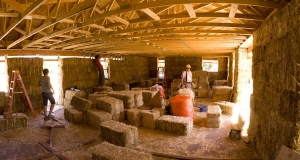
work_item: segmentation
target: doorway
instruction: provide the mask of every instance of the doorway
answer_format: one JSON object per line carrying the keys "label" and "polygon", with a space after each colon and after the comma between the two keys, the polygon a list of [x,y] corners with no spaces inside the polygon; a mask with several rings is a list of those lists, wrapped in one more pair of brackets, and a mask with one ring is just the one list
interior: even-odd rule
{"label": "doorway", "polygon": [[47,68],[49,71],[50,80],[55,93],[54,93],[53,97],[54,96],[56,103],[57,105],[59,101],[59,83],[58,66],[58,61],[57,59],[53,60],[44,59],[43,64],[43,69]]}

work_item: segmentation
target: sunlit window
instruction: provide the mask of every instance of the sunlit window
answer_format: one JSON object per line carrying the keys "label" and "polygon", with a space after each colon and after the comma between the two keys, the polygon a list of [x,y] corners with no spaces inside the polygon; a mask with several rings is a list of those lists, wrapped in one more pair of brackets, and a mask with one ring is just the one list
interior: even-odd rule
{"label": "sunlit window", "polygon": [[202,67],[204,71],[213,72],[217,72],[218,70],[218,60],[216,59],[205,60],[203,59],[202,63]]}

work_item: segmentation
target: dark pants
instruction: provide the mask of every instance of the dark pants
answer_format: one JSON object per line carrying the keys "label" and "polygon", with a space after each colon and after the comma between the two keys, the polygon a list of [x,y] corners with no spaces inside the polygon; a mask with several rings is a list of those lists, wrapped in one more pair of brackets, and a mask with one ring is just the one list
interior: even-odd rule
{"label": "dark pants", "polygon": [[105,83],[104,70],[98,70],[99,76],[98,80],[98,84],[99,86],[103,86]]}
{"label": "dark pants", "polygon": [[49,100],[51,104],[55,104],[55,100],[53,96],[52,92],[42,92],[43,102],[44,106],[47,106],[48,104],[48,100]]}

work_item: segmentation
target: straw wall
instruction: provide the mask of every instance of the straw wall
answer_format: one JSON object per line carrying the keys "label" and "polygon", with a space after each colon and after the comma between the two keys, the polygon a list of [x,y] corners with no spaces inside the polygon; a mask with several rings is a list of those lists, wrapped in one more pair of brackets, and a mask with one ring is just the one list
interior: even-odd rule
{"label": "straw wall", "polygon": [[228,67],[228,81],[227,85],[232,86],[233,86],[234,77],[233,77],[235,62],[234,57],[234,53],[233,53],[229,56],[228,60],[229,58],[228,62],[229,60],[228,64],[229,62]]}
{"label": "straw wall", "polygon": [[157,58],[155,57],[149,57],[148,60],[149,77],[150,78],[156,78],[157,76]]}
{"label": "straw wall", "polygon": [[171,83],[173,79],[180,79],[182,71],[184,71],[187,64],[190,64],[192,68],[191,67],[191,71],[202,70],[202,57],[166,57],[165,60],[165,75],[167,80],[168,88],[170,88],[170,83]]}
{"label": "straw wall", "polygon": [[[6,61],[7,69],[7,73],[9,77],[8,82],[8,84],[10,84],[12,72],[14,70],[19,70],[21,76],[27,91],[33,107],[36,110],[41,109],[43,108],[43,104],[41,94],[41,88],[39,85],[39,80],[42,75],[43,65],[43,59],[41,58],[7,58]],[[16,112],[30,112],[30,109],[24,104],[26,104],[22,94],[15,94],[14,99],[13,110]],[[19,85],[16,85],[15,91],[21,91],[19,87]]]}
{"label": "straw wall", "polygon": [[97,86],[98,74],[97,68],[96,68],[94,63],[94,59],[78,58],[60,58],[59,61],[59,75],[60,79],[59,81],[60,85],[59,90],[60,88],[59,95],[60,93],[59,104],[63,104],[63,102],[64,94],[65,90],[72,88],[71,87],[76,85],[79,90],[83,91],[88,95],[93,92],[93,87]]}
{"label": "straw wall", "polygon": [[217,79],[220,80],[227,79],[228,69],[228,57],[222,57],[218,58],[218,75]]}
{"label": "straw wall", "polygon": [[300,29],[299,0],[292,0],[291,4],[287,5],[287,6],[271,16],[254,34],[253,59],[253,83],[254,87],[251,108],[251,115],[249,135],[251,141],[256,149],[263,159],[275,159],[282,145],[289,147],[300,152],[300,146],[299,142],[300,138],[299,126],[300,128],[299,114],[300,104],[299,87],[296,83],[296,81],[300,82],[300,66],[300,52],[299,48],[300,40]]}
{"label": "straw wall", "polygon": [[110,60],[110,83],[121,83],[133,81],[137,81],[140,79],[147,79],[148,77],[148,58],[144,57],[134,56],[126,56],[126,60],[119,61],[115,60]]}
{"label": "straw wall", "polygon": [[247,93],[247,88],[249,81],[249,76],[247,58],[247,49],[239,49],[235,50],[235,60],[234,81],[233,95],[232,100],[234,102],[239,102],[243,103],[244,97]]}

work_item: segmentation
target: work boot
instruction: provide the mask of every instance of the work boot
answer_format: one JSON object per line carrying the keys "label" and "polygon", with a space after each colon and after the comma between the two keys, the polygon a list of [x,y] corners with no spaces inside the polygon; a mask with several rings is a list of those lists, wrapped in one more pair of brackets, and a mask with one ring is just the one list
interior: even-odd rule
{"label": "work boot", "polygon": [[44,119],[44,121],[46,121],[50,120],[50,117],[49,116],[45,116]]}

